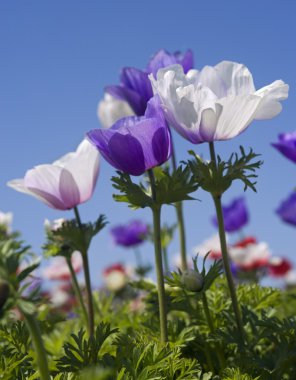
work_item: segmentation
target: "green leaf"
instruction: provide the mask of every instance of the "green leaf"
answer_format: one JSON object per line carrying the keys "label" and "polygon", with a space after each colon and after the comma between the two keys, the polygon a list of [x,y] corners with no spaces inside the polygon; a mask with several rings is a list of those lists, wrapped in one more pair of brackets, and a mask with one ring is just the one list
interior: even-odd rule
{"label": "green leaf", "polygon": [[145,178],[145,185],[142,183],[138,184],[134,183],[129,175],[125,173],[117,172],[119,177],[112,177],[113,185],[115,189],[119,190],[121,194],[112,195],[114,199],[119,202],[124,202],[128,203],[130,207],[135,209],[148,207],[152,208],[155,204],[159,205],[168,204],[173,204],[179,201],[195,199],[188,195],[195,191],[198,187],[195,182],[189,168],[184,169],[180,166],[177,170],[170,174],[168,169],[159,167],[154,168],[153,171],[155,177],[156,197],[156,202],[152,201],[150,184],[147,178]]}
{"label": "green leaf", "polygon": [[124,202],[128,203],[131,208],[135,209],[139,208],[152,207],[153,202],[149,194],[147,194],[147,191],[142,184],[137,184],[132,181],[130,175],[119,171],[117,171],[118,177],[112,176],[111,180],[113,183],[113,187],[118,190],[123,195],[117,194],[113,195],[114,199],[119,202]]}
{"label": "green leaf", "polygon": [[23,313],[31,315],[35,313],[36,309],[36,306],[31,302],[27,300],[23,299],[18,299],[17,301],[17,305]]}
{"label": "green leaf", "polygon": [[163,169],[160,167],[155,168],[154,172],[156,183],[156,196],[158,204],[173,204],[185,200],[193,200],[194,198],[189,195],[191,193],[197,190],[198,186],[195,181],[192,175],[189,167],[182,168],[180,165],[171,175],[167,169]]}
{"label": "green leaf", "polygon": [[36,269],[39,267],[41,259],[39,258],[34,262],[32,263],[28,266],[22,271],[19,273],[17,277],[19,282],[23,281],[26,277]]}
{"label": "green leaf", "polygon": [[75,219],[69,220],[64,222],[61,227],[55,230],[51,231],[48,235],[48,242],[44,246],[46,256],[54,256],[59,255],[67,257],[71,257],[73,251],[77,250],[83,253],[87,251],[91,242],[92,238],[96,235],[105,227],[107,223],[105,215],[100,215],[96,222],[92,223],[85,223],[79,226],[78,223]]}
{"label": "green leaf", "polygon": [[249,154],[245,152],[244,148],[240,146],[240,156],[236,153],[231,155],[228,161],[222,161],[219,155],[217,158],[217,165],[214,161],[207,162],[197,155],[192,151],[188,153],[194,157],[194,159],[188,161],[188,165],[195,179],[196,183],[208,192],[215,196],[220,196],[229,188],[234,180],[241,180],[244,184],[244,190],[250,187],[253,191],[257,191],[255,187],[256,183],[253,179],[258,177],[255,173],[256,169],[260,168],[263,162],[259,160],[254,162],[251,162],[260,155],[254,153],[250,147]]}

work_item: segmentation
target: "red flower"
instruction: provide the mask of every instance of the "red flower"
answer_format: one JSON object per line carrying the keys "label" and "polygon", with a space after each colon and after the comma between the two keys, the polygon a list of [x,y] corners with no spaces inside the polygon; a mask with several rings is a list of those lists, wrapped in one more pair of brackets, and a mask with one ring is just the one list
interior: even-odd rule
{"label": "red flower", "polygon": [[272,258],[271,258],[268,265],[269,273],[271,276],[276,277],[280,277],[284,276],[292,269],[292,265],[291,262],[284,258],[278,257],[274,257]]}

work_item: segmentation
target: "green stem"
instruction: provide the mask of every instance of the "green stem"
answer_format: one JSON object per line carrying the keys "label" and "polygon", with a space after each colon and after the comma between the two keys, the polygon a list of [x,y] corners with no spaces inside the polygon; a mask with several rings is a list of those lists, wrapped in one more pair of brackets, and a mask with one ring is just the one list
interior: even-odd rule
{"label": "green stem", "polygon": [[[90,273],[89,268],[88,253],[86,248],[85,251],[81,252],[83,260],[83,266],[84,270],[85,282],[87,296],[88,314],[89,331],[89,335],[91,338],[94,334],[94,315],[93,300],[91,286]],[[82,234],[84,234],[83,228],[78,210],[78,209],[75,205],[74,210],[74,211],[77,222]]]}
{"label": "green stem", "polygon": [[156,197],[156,191],[155,180],[154,175],[152,170],[148,170],[148,174],[150,179],[152,198],[154,205],[152,208],[153,215],[154,237],[155,260],[158,290],[159,313],[160,323],[160,339],[162,343],[168,342],[167,321],[166,302],[164,282],[163,268],[162,259],[161,236],[161,206],[157,204]]}
{"label": "green stem", "polygon": [[170,272],[169,271],[169,264],[168,260],[167,247],[164,246],[162,249],[163,253],[164,268],[166,273]]}
{"label": "green stem", "polygon": [[206,319],[211,333],[215,332],[214,331],[214,327],[213,322],[211,317],[209,308],[206,295],[204,291],[202,294],[202,297],[203,307]]}
{"label": "green stem", "polygon": [[[226,235],[225,232],[223,212],[222,207],[221,200],[222,194],[212,194],[215,206],[218,223],[219,235],[222,255],[225,273],[231,298],[237,326],[242,344],[243,344],[244,340],[244,333],[242,321],[235,288],[230,266],[227,249]],[[209,142],[210,149],[211,159],[215,164],[217,169],[217,164],[215,151],[213,142]]]}
{"label": "green stem", "polygon": [[82,310],[83,315],[85,319],[86,324],[88,325],[88,316],[87,312],[83,299],[82,295],[81,290],[78,283],[76,274],[73,268],[72,264],[71,259],[67,257],[66,259],[71,275],[73,289],[77,299],[78,299],[80,305]]}
{"label": "green stem", "polygon": [[44,347],[39,325],[37,321],[34,316],[26,313],[21,310],[22,313],[24,317],[32,339],[35,351],[37,355],[37,363],[39,370],[40,379],[43,380],[50,380],[50,378],[47,359],[46,352]]}
{"label": "green stem", "polygon": [[[186,251],[186,240],[185,227],[183,211],[183,204],[182,202],[178,202],[176,203],[175,204],[177,217],[179,236],[180,244],[181,266],[181,270],[184,271],[188,269]],[[177,166],[175,152],[173,145],[172,147],[172,162],[173,170],[175,171],[177,170]],[[172,146],[173,144],[173,139],[172,141]]]}

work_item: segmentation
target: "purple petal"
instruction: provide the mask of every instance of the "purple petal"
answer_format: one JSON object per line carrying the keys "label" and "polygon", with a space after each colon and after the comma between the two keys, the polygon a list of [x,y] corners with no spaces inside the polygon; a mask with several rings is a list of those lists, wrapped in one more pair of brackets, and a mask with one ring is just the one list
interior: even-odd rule
{"label": "purple petal", "polygon": [[114,241],[118,245],[120,245],[125,247],[129,247],[137,245],[143,242],[144,239],[148,232],[148,226],[140,221],[135,220],[126,225],[119,225],[112,228],[110,232]]}
{"label": "purple petal", "polygon": [[109,142],[111,138],[116,132],[113,130],[115,125],[111,128],[107,129],[98,129],[92,130],[87,133],[87,137],[88,137],[90,142],[98,149],[107,162],[109,162],[113,167],[117,168],[116,164],[113,160],[110,154],[109,147]]}
{"label": "purple petal", "polygon": [[152,73],[155,78],[159,69],[164,68],[168,66],[176,64],[181,64],[183,67],[185,75],[189,70],[193,68],[193,54],[191,50],[188,50],[183,54],[179,52],[172,53],[174,54],[169,53],[163,49],[161,49],[153,56],[147,66],[147,72]]}
{"label": "purple petal", "polygon": [[163,49],[161,49],[153,56],[147,66],[147,72],[152,73],[155,78],[156,78],[157,71],[162,68],[175,64],[179,63],[178,62],[177,58]]}
{"label": "purple petal", "polygon": [[[146,104],[153,95],[151,83],[148,77],[148,73],[147,73],[135,68],[127,67],[128,68],[123,68],[121,74],[120,79],[122,84],[126,87],[134,91],[139,94]],[[145,109],[143,113],[144,115]]]}
{"label": "purple petal", "polygon": [[189,49],[183,54],[177,52],[175,54],[178,60],[178,63],[182,65],[184,70],[185,75],[189,70],[193,69],[194,65],[194,61],[193,54],[192,50]]}
{"label": "purple petal", "polygon": [[134,112],[135,114],[140,116],[144,114],[146,107],[146,101],[142,99],[141,95],[139,94],[135,91],[123,86],[106,86],[105,91],[117,99],[119,99],[127,102],[130,106]]}
{"label": "purple petal", "polygon": [[147,109],[147,114],[154,117],[137,117],[133,116],[124,118],[119,120],[109,129],[99,129],[88,132],[87,136],[94,145],[98,148],[105,159],[114,167],[124,172],[134,175],[141,175],[147,170],[156,166],[160,165],[170,157],[171,153],[171,138],[169,129],[166,123],[161,109],[159,105],[159,99],[156,97],[149,102]]}
{"label": "purple petal", "polygon": [[[228,206],[223,206],[223,213],[225,230],[228,232],[234,232],[238,230],[248,223],[248,214],[244,198],[241,197],[236,199]],[[212,220],[213,223],[216,227],[218,224],[217,219],[215,216]]]}
{"label": "purple petal", "polygon": [[289,224],[296,226],[296,193],[292,193],[289,197],[289,198],[282,202],[280,206],[276,211],[276,213],[280,216],[283,221]]}
{"label": "purple petal", "polygon": [[283,133],[279,135],[279,142],[270,144],[274,147],[287,158],[296,163],[296,132],[291,132],[293,133]]}
{"label": "purple petal", "polygon": [[146,171],[145,164],[143,149],[139,141],[133,136],[128,134],[124,135],[117,133],[112,136],[109,142],[109,152],[112,159],[116,168],[124,172],[137,176],[142,174]]}

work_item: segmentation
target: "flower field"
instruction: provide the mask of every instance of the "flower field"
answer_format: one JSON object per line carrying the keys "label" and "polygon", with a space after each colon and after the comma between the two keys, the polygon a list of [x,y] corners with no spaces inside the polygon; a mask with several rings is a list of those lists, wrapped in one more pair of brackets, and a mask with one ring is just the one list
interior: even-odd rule
{"label": "flower field", "polygon": [[[264,158],[251,148],[236,145],[236,138],[247,130],[255,120],[271,120],[281,113],[289,93],[289,85],[282,80],[276,80],[256,90],[251,72],[244,64],[226,60],[197,69],[192,49],[174,53],[160,48],[150,59],[145,68],[122,67],[117,84],[104,87],[104,98],[99,102],[98,111],[101,128],[89,130],[76,148],[49,164],[38,164],[25,172],[23,178],[12,179],[6,184],[26,200],[27,195],[59,213],[62,218],[45,221],[41,256],[34,254],[20,232],[13,230],[12,213],[0,212],[0,379],[7,380],[184,380],[294,380],[296,376],[296,271],[290,258],[273,254],[267,242],[245,233],[250,217],[245,195],[235,197],[228,203],[224,195],[239,184],[241,191],[256,193]],[[86,202],[90,204],[95,193],[102,160],[114,169],[112,178],[114,209],[121,203],[132,210],[134,218],[108,227],[113,245],[134,252],[136,263],[132,267],[115,261],[103,270],[103,284],[94,286],[91,274],[90,247],[109,223],[108,215],[99,214],[96,220],[83,220],[80,212]],[[184,207],[197,199],[200,193],[207,193],[209,206],[216,212],[210,221],[218,233],[194,247],[194,255],[188,250],[186,225],[194,222],[186,219]],[[274,151],[281,154],[283,162],[296,162],[296,132],[282,132],[277,141],[270,142]],[[283,223],[296,226],[296,194],[291,180],[291,192],[276,209],[276,215]],[[174,132],[191,144],[186,160],[180,161]],[[232,139],[234,149],[228,158],[216,154],[216,145]],[[148,240],[153,246],[153,266],[141,253],[141,245]],[[174,219],[170,224],[163,221],[163,207],[169,205],[174,211]],[[173,239],[178,239],[179,253],[174,263],[169,253]],[[148,209],[151,223],[144,222],[138,215],[139,209]],[[278,287],[264,286],[265,279],[281,283]],[[207,146],[208,157],[199,154],[200,145]]]}

